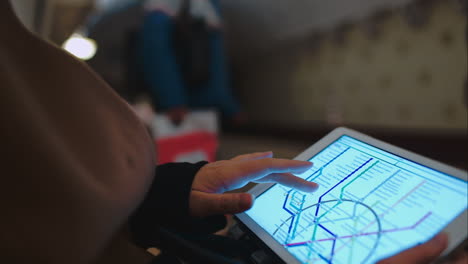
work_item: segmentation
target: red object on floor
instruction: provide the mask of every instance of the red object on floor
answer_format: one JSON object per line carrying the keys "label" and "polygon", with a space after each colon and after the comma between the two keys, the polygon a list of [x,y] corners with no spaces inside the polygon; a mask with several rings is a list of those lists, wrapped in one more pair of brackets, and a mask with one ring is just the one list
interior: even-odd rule
{"label": "red object on floor", "polygon": [[170,162],[177,162],[189,160],[192,158],[200,160],[205,160],[211,162],[215,161],[218,144],[217,134],[204,131],[202,132],[194,132],[155,140],[157,155],[157,163],[162,164]]}

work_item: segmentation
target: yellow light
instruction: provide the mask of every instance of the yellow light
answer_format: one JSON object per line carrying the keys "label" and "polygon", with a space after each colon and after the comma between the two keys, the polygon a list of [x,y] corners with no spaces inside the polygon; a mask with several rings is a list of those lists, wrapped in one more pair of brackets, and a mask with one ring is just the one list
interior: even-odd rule
{"label": "yellow light", "polygon": [[78,58],[84,60],[89,60],[95,55],[97,48],[96,42],[93,40],[85,37],[79,34],[74,33],[69,39],[65,41],[62,47],[67,51]]}

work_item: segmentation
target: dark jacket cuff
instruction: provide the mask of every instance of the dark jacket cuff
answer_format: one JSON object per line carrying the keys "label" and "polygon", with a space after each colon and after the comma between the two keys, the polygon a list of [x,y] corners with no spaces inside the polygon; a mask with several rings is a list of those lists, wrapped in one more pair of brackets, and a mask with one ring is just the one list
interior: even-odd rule
{"label": "dark jacket cuff", "polygon": [[220,215],[199,219],[190,216],[189,209],[189,201],[192,183],[196,173],[208,162],[199,162],[195,164],[185,163],[169,163],[156,167],[156,175],[150,188],[143,202],[130,219],[130,228],[135,238],[139,244],[148,245],[155,245],[155,241],[158,235],[155,230],[160,226],[181,234],[192,233],[211,233],[221,229],[227,224],[224,216]]}

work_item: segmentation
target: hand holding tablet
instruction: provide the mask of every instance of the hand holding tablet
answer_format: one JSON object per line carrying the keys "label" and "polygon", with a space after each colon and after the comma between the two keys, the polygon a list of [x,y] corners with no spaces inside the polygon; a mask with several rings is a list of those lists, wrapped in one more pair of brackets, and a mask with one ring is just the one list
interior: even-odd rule
{"label": "hand holding tablet", "polygon": [[403,264],[422,264],[431,263],[439,257],[441,253],[445,250],[448,244],[448,236],[444,233],[440,233],[425,243],[414,247],[397,254],[393,256],[380,261],[376,264],[390,264],[394,263]]}
{"label": "hand holding tablet", "polygon": [[[312,161],[314,165],[311,169],[296,175],[307,181],[317,182],[321,187],[313,194],[302,192],[291,188],[273,184],[260,184],[249,192],[257,196],[254,206],[246,212],[237,215],[241,222],[282,260],[288,263],[372,263],[429,240],[442,230],[450,235],[446,252],[452,250],[467,237],[467,173],[385,143],[349,129],[341,128],[335,130],[301,154],[295,159]],[[418,257],[418,251],[426,247],[416,247],[394,257]]]}

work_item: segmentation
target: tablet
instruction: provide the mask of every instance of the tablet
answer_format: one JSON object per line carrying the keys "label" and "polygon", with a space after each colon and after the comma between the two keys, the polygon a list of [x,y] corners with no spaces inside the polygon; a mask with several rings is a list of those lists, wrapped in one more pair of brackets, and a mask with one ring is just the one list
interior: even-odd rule
{"label": "tablet", "polygon": [[467,237],[467,173],[383,142],[347,128],[337,128],[322,139],[295,158],[312,161],[314,165],[311,169],[297,176],[319,184],[319,189],[313,193],[305,193],[276,184],[260,184],[249,191],[257,197],[253,206],[249,211],[236,215],[238,219],[281,259],[287,263],[372,263],[424,242],[443,230],[450,235],[449,247],[446,252],[452,250]]}

